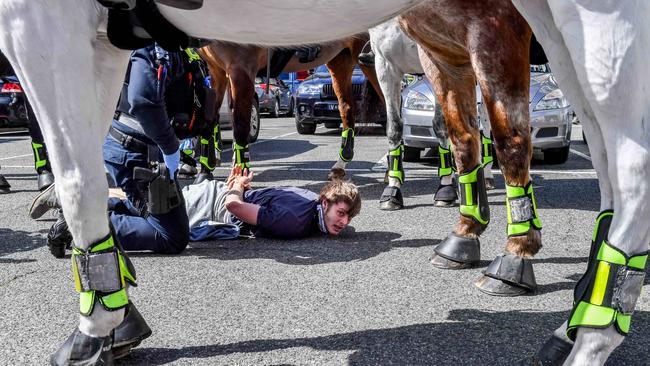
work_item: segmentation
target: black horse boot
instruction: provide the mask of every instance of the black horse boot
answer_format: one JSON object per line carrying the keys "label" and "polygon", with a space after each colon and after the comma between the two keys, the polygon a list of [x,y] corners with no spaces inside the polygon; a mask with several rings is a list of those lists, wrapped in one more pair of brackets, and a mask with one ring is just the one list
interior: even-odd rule
{"label": "black horse boot", "polygon": [[113,355],[115,359],[118,359],[127,356],[131,349],[136,347],[145,339],[149,337],[152,333],[150,328],[142,316],[132,302],[129,303],[125,310],[125,317],[121,324],[114,330],[113,337]]}

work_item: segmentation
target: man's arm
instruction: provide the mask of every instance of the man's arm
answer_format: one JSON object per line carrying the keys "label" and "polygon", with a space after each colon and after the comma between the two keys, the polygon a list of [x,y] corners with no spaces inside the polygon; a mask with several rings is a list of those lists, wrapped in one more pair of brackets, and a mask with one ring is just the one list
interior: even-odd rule
{"label": "man's arm", "polygon": [[227,194],[225,201],[226,209],[240,220],[251,225],[257,225],[257,217],[260,209],[260,205],[244,202],[243,197],[243,192],[248,188],[250,188],[250,182],[253,176],[253,173],[246,170],[243,175],[240,167],[234,167],[228,179],[227,184],[230,190]]}

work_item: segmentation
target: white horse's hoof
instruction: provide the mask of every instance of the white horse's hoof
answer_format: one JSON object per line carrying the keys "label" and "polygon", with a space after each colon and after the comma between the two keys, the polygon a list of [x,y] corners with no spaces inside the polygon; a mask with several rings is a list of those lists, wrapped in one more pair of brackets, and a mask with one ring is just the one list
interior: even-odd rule
{"label": "white horse's hoof", "polygon": [[68,338],[64,343],[52,356],[50,361],[52,365],[61,366],[66,365],[113,365],[113,355],[111,349],[111,339],[109,336],[105,337],[92,337],[83,333],[77,328]]}

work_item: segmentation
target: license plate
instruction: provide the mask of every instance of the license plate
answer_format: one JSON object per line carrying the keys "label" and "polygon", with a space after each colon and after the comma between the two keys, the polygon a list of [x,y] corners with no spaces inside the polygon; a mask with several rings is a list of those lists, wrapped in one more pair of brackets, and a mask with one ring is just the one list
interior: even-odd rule
{"label": "license plate", "polygon": [[330,104],[327,109],[330,110],[338,110],[338,104],[333,104],[335,105]]}

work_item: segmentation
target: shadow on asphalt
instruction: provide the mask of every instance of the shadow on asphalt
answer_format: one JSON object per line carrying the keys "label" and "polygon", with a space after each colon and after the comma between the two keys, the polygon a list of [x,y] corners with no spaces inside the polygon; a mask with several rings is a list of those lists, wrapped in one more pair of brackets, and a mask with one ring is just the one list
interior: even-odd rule
{"label": "shadow on asphalt", "polygon": [[[473,309],[450,310],[446,322],[417,324],[394,328],[375,329],[314,337],[287,339],[262,339],[223,344],[174,348],[137,348],[126,358],[121,360],[120,364],[143,364],[160,365],[181,360],[191,363],[193,359],[202,359],[240,353],[260,353],[300,347],[323,351],[349,351],[348,365],[498,365],[515,364],[519,360],[529,357],[542,345],[555,328],[567,318],[569,312],[542,312],[522,311],[490,312]],[[650,332],[650,312],[640,311],[635,313],[631,332],[624,343],[611,356],[608,365],[637,365],[647,358],[647,351],[643,344],[644,336]]]}
{"label": "shadow on asphalt", "polygon": [[5,228],[0,228],[0,264],[3,263],[16,263],[33,262],[35,259],[19,259],[1,258],[3,256],[11,254],[35,250],[45,245],[45,241],[44,234],[48,231],[44,229],[37,232],[27,232],[19,230],[13,230]]}
{"label": "shadow on asphalt", "polygon": [[[293,265],[309,265],[366,260],[395,248],[415,248],[438,244],[441,240],[431,239],[400,240],[401,235],[393,232],[369,231],[356,231],[353,227],[349,227],[342,234],[335,238],[325,237],[314,237],[307,241],[301,240],[287,241],[264,239],[252,239],[191,243],[189,248],[180,255],[189,256],[195,256],[205,259],[230,260],[255,259],[271,259],[281,263]],[[135,253],[130,256],[148,255]]]}

